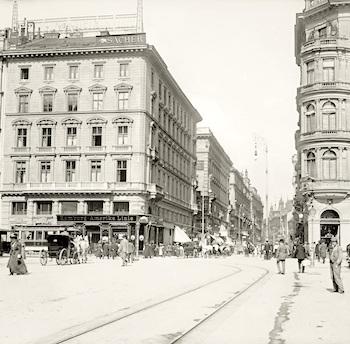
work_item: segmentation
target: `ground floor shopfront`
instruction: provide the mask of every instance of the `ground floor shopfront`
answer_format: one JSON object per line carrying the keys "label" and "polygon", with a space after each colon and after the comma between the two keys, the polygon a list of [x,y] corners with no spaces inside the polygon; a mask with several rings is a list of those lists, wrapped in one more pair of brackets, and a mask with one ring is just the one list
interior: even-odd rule
{"label": "ground floor shopfront", "polygon": [[321,240],[325,240],[328,243],[331,237],[335,236],[344,250],[350,242],[350,200],[346,199],[335,202],[318,201],[316,198],[313,202],[309,212],[305,241],[310,242],[317,242]]}

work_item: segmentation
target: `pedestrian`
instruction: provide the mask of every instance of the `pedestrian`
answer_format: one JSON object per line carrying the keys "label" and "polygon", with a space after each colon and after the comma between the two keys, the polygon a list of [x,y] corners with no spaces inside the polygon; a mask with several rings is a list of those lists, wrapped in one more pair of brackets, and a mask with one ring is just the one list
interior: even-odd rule
{"label": "pedestrian", "polygon": [[330,256],[330,267],[331,277],[333,285],[333,290],[334,292],[338,292],[342,294],[344,293],[344,289],[343,284],[341,277],[341,267],[343,255],[342,249],[338,244],[337,238],[332,236],[331,240],[332,248],[332,252]]}
{"label": "pedestrian", "polygon": [[263,251],[264,251],[264,258],[265,260],[269,260],[270,258],[270,253],[271,247],[268,240],[266,240]]}
{"label": "pedestrian", "polygon": [[122,266],[126,266],[127,264],[128,258],[128,254],[129,244],[125,234],[123,237],[120,243],[118,251],[120,258],[121,256],[122,262]]}
{"label": "pedestrian", "polygon": [[325,261],[327,254],[327,247],[326,243],[322,240],[321,244],[319,246],[319,255],[321,259],[323,264],[325,263]]}
{"label": "pedestrian", "polygon": [[160,257],[164,257],[164,246],[161,242],[161,244],[159,244],[159,249],[158,253]]}
{"label": "pedestrian", "polygon": [[132,241],[129,241],[128,244],[128,259],[130,263],[133,263],[134,261],[134,257],[135,247]]}
{"label": "pedestrian", "polygon": [[10,257],[7,265],[8,269],[9,267],[10,275],[20,275],[27,274],[28,272],[23,258],[21,245],[19,241],[17,239],[17,234],[13,233],[10,236],[11,242]]}
{"label": "pedestrian", "polygon": [[283,239],[280,239],[279,244],[279,245],[276,249],[276,253],[275,253],[277,261],[278,274],[285,274],[285,261],[289,254],[289,250],[287,245],[285,244]]}
{"label": "pedestrian", "polygon": [[320,252],[319,250],[320,242],[317,242],[316,246],[315,247],[315,255],[317,259],[318,262],[320,262]]}
{"label": "pedestrian", "polygon": [[306,253],[305,246],[299,241],[297,244],[295,251],[295,257],[297,258],[298,262],[299,273],[304,273],[305,271],[305,266],[303,262],[307,256]]}

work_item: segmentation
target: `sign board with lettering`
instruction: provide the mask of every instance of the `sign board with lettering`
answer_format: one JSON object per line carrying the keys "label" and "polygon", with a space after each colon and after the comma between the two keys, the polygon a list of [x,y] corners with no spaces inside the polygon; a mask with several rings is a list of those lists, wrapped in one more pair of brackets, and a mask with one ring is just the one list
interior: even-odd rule
{"label": "sign board with lettering", "polygon": [[136,222],[136,215],[57,215],[57,221],[60,222]]}
{"label": "sign board with lettering", "polygon": [[146,34],[142,33],[138,33],[140,34],[130,34],[120,35],[100,36],[96,37],[97,43],[103,45],[110,45],[114,46],[127,45],[131,45],[146,44]]}

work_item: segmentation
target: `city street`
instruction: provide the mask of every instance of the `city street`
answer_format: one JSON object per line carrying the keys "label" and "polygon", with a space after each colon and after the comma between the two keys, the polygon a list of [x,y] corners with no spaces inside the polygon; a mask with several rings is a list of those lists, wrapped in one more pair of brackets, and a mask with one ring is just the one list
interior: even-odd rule
{"label": "city street", "polygon": [[275,260],[265,261],[260,258],[233,256],[226,258],[195,259],[167,258],[142,259],[127,267],[121,267],[120,260],[97,260],[92,257],[86,265],[75,265],[57,266],[53,260],[43,267],[36,258],[30,258],[26,261],[31,274],[22,276],[9,276],[6,267],[7,257],[0,259],[1,310],[0,320],[1,324],[0,342],[8,344],[45,343],[178,343],[232,343],[232,339],[246,343],[329,343],[339,344],[348,342],[342,330],[350,325],[349,295],[347,291],[350,284],[350,269],[343,267],[343,276],[346,293],[342,295],[332,293],[328,264],[316,264],[316,268],[308,268],[305,274],[297,274],[297,262],[293,259],[287,260],[287,275],[276,274]]}

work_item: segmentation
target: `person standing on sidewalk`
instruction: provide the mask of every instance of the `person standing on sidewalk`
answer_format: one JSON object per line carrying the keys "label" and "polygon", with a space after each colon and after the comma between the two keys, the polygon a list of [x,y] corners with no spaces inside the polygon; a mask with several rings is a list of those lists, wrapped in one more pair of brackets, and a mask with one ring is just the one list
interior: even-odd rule
{"label": "person standing on sidewalk", "polygon": [[330,256],[330,267],[331,277],[334,289],[333,291],[335,292],[344,293],[344,289],[343,284],[341,277],[341,267],[343,255],[342,249],[338,244],[337,238],[336,237],[332,237],[331,242],[332,248],[332,252]]}
{"label": "person standing on sidewalk", "polygon": [[277,262],[278,274],[285,274],[285,261],[289,254],[288,246],[286,245],[285,244],[283,239],[280,239],[279,244],[279,245],[276,250],[276,256]]}
{"label": "person standing on sidewalk", "polygon": [[10,236],[11,242],[10,257],[7,266],[11,275],[21,275],[26,274],[28,273],[26,265],[23,258],[21,245],[17,238],[17,234],[13,233]]}
{"label": "person standing on sidewalk", "polygon": [[122,260],[122,266],[126,266],[128,261],[128,257],[129,243],[126,237],[126,235],[124,235],[122,240],[121,240],[118,252]]}
{"label": "person standing on sidewalk", "polygon": [[299,241],[297,244],[295,254],[296,259],[297,257],[298,263],[299,273],[304,273],[305,271],[305,267],[303,264],[304,259],[307,257],[305,246]]}
{"label": "person standing on sidewalk", "polygon": [[325,242],[323,241],[322,241],[319,247],[319,254],[323,264],[325,263],[325,261],[327,254],[327,246]]}

